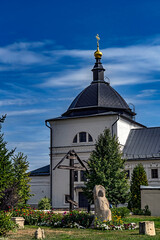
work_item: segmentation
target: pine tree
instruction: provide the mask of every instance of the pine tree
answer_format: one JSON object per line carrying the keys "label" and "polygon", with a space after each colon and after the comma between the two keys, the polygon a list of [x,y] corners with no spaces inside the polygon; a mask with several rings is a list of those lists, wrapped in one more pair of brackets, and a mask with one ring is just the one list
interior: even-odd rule
{"label": "pine tree", "polygon": [[122,154],[120,150],[118,140],[115,136],[112,137],[109,129],[105,129],[103,134],[98,137],[98,141],[96,142],[95,149],[91,154],[90,158],[88,162],[89,171],[86,175],[87,180],[85,184],[84,192],[88,198],[89,202],[93,202],[93,189],[95,185],[101,185],[105,187],[106,191],[106,197],[108,198],[109,202],[116,206],[119,203],[125,203],[127,200],[129,186],[128,188],[128,182],[126,177],[126,173],[124,169],[125,160],[122,158]]}
{"label": "pine tree", "polygon": [[[19,203],[26,203],[26,202],[29,198],[31,196],[29,192],[30,190],[30,185],[28,185],[29,180],[30,181],[29,177],[29,173],[27,173],[28,168],[29,164],[27,161],[27,157],[20,153],[19,154],[14,156],[14,153],[15,149],[10,151],[8,150],[6,146],[7,144],[4,140],[4,134],[1,133],[1,124],[0,127],[0,209],[8,210],[9,206],[13,207],[17,205]],[[6,117],[6,115],[0,118],[0,123],[3,123]]]}
{"label": "pine tree", "polygon": [[27,156],[24,156],[23,153],[20,152],[12,158],[13,164],[14,181],[17,187],[17,192],[19,200],[19,203],[25,204],[30,197],[31,196],[30,191],[30,186],[29,184],[30,180],[29,176],[29,172],[27,173],[29,167],[29,163],[27,160]]}
{"label": "pine tree", "polygon": [[[11,158],[13,156],[14,150],[9,151],[6,146],[7,144],[4,140],[4,134],[1,133],[1,129],[2,127],[0,124],[0,203],[1,205],[1,201],[5,193],[6,189],[11,187],[14,181],[13,178],[14,178],[13,173],[13,168]],[[0,118],[0,121],[1,123],[4,122],[5,116],[2,116],[2,118]]]}
{"label": "pine tree", "polygon": [[141,209],[141,198],[140,185],[148,186],[148,182],[145,170],[144,169],[142,164],[138,164],[133,170],[132,177],[131,177],[130,194],[131,195],[130,200],[128,205],[130,209],[132,208],[136,208]]}

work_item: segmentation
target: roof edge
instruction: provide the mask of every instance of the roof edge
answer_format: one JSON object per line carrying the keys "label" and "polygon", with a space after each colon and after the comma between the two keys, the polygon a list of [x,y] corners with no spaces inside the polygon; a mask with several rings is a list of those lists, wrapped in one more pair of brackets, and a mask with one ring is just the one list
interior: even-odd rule
{"label": "roof edge", "polygon": [[142,127],[144,128],[148,128],[146,126],[135,121],[122,115],[118,113],[114,113],[114,112],[112,113],[107,113],[109,114],[105,113],[99,114],[88,115],[80,116],[64,117],[61,116],[59,117],[45,120],[45,122],[55,121],[62,120],[72,119],[83,118],[93,117],[100,116],[110,116],[115,115],[119,116],[118,115],[123,118]]}

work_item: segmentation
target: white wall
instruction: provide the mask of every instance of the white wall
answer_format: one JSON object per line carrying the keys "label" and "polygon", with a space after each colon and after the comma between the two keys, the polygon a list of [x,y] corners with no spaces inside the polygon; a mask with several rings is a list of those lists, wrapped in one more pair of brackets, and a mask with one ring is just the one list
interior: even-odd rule
{"label": "white wall", "polygon": [[[53,130],[53,147],[52,149],[53,157],[52,161],[53,167],[60,161],[69,150],[74,149],[75,151],[82,160],[88,160],[90,154],[94,149],[95,143],[98,138],[99,134],[103,132],[105,128],[109,128],[112,133],[112,125],[117,119],[117,115],[105,115],[103,116],[96,116],[70,119],[51,121],[50,124]],[[57,169],[52,172],[52,187],[53,193],[52,204],[54,208],[68,208],[69,204],[65,202],[65,194],[69,194],[69,170],[64,170]],[[129,133],[131,128],[139,127],[138,125],[130,123],[130,122],[120,118],[114,126],[114,134],[117,135],[118,133],[120,144],[124,145]],[[73,140],[76,134],[83,131],[88,132],[92,137],[94,142],[84,143],[73,143]],[[78,200],[78,189],[74,192],[75,194],[75,199]],[[68,165],[67,159],[63,164]],[[75,183],[75,187],[76,185],[79,183]]]}
{"label": "white wall", "polygon": [[30,177],[31,179],[30,183],[31,187],[31,194],[34,194],[34,196],[33,196],[29,199],[27,203],[31,205],[34,204],[32,205],[37,205],[40,199],[46,196],[46,197],[50,198],[50,176],[34,176]]}
{"label": "white wall", "polygon": [[64,146],[71,146],[73,141],[74,136],[79,132],[83,131],[87,132],[92,136],[94,141],[97,139],[98,135],[103,132],[106,127],[111,128],[112,123],[118,118],[114,115],[115,116],[98,116],[82,118],[70,119],[60,120],[52,122],[51,121],[51,126],[53,130],[53,147]]}
{"label": "white wall", "polygon": [[160,206],[159,208],[160,200],[160,185],[158,189],[154,189],[154,187],[150,187],[150,189],[141,189],[141,208],[144,209],[147,204],[149,207],[150,212],[151,210],[151,215],[154,216],[160,216]]}
{"label": "white wall", "polygon": [[[138,165],[140,163],[142,164],[146,172],[148,181],[148,184],[152,186],[160,186],[160,159],[156,159],[158,160],[139,160],[131,161],[127,161],[125,165],[125,169],[130,171],[130,179],[131,181],[131,177],[133,170],[137,164]],[[154,180],[151,176],[151,169],[156,169],[154,168],[158,169],[158,178],[154,178]]]}
{"label": "white wall", "polygon": [[[78,155],[82,160],[88,160],[91,152],[93,151],[95,142],[99,135],[99,134],[103,132],[106,127],[110,129],[112,124],[117,118],[117,116],[96,116],[94,117],[82,118],[62,120],[51,122],[51,124],[53,131],[53,150],[52,148],[53,154],[53,167],[60,161],[69,150],[74,149]],[[68,208],[69,204],[65,202],[65,194],[69,194],[69,170],[63,170],[57,169],[53,171],[53,179],[52,183],[53,195],[52,203],[54,208]],[[73,139],[77,133],[82,132],[82,131],[87,132],[92,136],[94,142],[84,143],[73,143]],[[75,196],[76,201],[78,197],[78,192],[77,190],[74,192]],[[69,165],[68,160],[65,160],[64,165]],[[78,183],[75,183],[75,187]]]}
{"label": "white wall", "polygon": [[119,139],[120,144],[123,146],[125,145],[127,139],[131,129],[137,128],[141,128],[138,124],[127,121],[127,120],[120,117],[120,118],[117,123],[117,135]]}

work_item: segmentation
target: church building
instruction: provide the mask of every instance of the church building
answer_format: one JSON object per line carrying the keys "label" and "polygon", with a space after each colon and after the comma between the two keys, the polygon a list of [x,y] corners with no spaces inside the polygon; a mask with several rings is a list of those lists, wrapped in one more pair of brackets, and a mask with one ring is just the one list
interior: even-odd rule
{"label": "church building", "polygon": [[[62,169],[54,168],[70,150],[74,150],[83,162],[86,167],[87,165],[87,161],[91,153],[94,149],[96,141],[105,128],[109,128],[113,137],[115,134],[118,138],[124,158],[127,159],[125,166],[129,180],[135,166],[139,163],[142,163],[146,171],[149,185],[156,186],[160,185],[160,127],[148,128],[141,124],[135,121],[135,117],[136,113],[131,109],[126,102],[110,84],[104,80],[104,72],[105,70],[101,62],[102,53],[99,49],[99,39],[97,35],[97,49],[94,54],[95,58],[95,63],[92,70],[93,74],[93,78],[89,86],[84,89],[73,101],[65,113],[63,113],[60,117],[48,119],[45,121],[47,126],[50,130],[50,165],[35,170],[31,172],[31,193],[36,195],[27,203],[36,205],[39,200],[45,196],[51,198],[53,208],[60,208],[64,209],[69,207],[69,203],[67,201],[67,197],[69,194],[69,171]],[[79,171],[74,171],[74,200],[78,203],[78,207],[86,207],[86,200],[82,189],[84,185],[85,178],[83,169]],[[63,164],[68,166],[69,162],[68,159],[64,159]],[[78,160],[75,165],[79,166]]]}

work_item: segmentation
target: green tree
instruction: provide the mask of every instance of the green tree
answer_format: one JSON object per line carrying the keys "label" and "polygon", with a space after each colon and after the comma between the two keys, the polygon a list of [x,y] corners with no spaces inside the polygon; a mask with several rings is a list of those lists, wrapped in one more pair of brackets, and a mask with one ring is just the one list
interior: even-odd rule
{"label": "green tree", "polygon": [[[1,131],[2,127],[0,123],[0,205],[2,200],[2,199],[4,196],[6,189],[11,187],[14,181],[13,179],[14,177],[13,172],[13,168],[11,158],[13,155],[15,150],[13,150],[9,151],[6,146],[7,144],[4,140],[4,134],[1,133]],[[0,122],[3,123],[5,119],[5,116],[2,116],[2,118],[0,118]]]}
{"label": "green tree", "polygon": [[29,163],[27,160],[27,156],[24,156],[21,152],[16,155],[12,157],[13,165],[13,167],[14,181],[17,187],[17,192],[19,199],[19,203],[26,204],[27,201],[30,197],[31,196],[30,191],[30,186],[29,184],[30,180],[29,176],[29,172],[27,173],[29,167]]}
{"label": "green tree", "polygon": [[106,197],[108,198],[109,202],[116,206],[119,203],[125,203],[127,200],[128,192],[129,188],[127,179],[126,178],[126,173],[124,169],[124,165],[125,161],[122,157],[122,153],[121,153],[117,137],[112,137],[109,129],[105,129],[103,134],[98,137],[98,141],[96,142],[95,149],[91,154],[90,158],[88,162],[89,171],[86,175],[87,180],[85,184],[84,192],[88,198],[89,202],[93,202],[93,189],[95,185],[101,185],[105,187],[106,191]]}
{"label": "green tree", "polygon": [[10,151],[7,149],[7,144],[4,140],[4,135],[1,131],[2,126],[1,125],[4,121],[6,117],[6,115],[0,118],[0,208],[5,210],[9,208],[9,206],[10,206],[14,207],[16,204],[21,203],[26,203],[26,202],[29,198],[31,196],[29,192],[31,187],[27,184],[30,180],[28,176],[27,170],[29,165],[27,161],[27,157],[20,153],[19,154],[14,156],[15,149],[14,149]]}
{"label": "green tree", "polygon": [[140,187],[141,185],[148,186],[148,182],[147,178],[146,173],[142,164],[138,164],[133,170],[132,177],[131,177],[130,194],[130,200],[128,206],[131,210],[131,208],[136,208],[141,209],[141,196]]}

